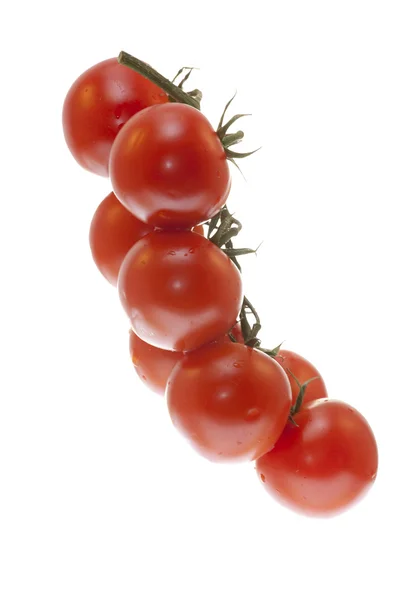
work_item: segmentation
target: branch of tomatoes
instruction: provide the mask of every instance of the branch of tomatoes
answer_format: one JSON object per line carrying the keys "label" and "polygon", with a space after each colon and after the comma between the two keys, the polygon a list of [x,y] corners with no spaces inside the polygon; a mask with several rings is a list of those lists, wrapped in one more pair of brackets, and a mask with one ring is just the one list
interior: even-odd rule
{"label": "branch of tomatoes", "polygon": [[[92,222],[90,234],[91,249],[98,268],[110,282],[118,286],[121,302],[131,321],[130,350],[135,369],[147,386],[165,395],[172,421],[203,456],[216,461],[243,459],[257,460],[256,470],[265,487],[285,503],[308,514],[329,513],[346,507],[374,482],[377,466],[377,448],[373,433],[365,419],[350,406],[327,398],[327,389],[317,369],[303,357],[289,350],[262,348],[258,336],[262,325],[254,305],[243,295],[238,257],[255,251],[248,248],[236,248],[232,245],[242,226],[225,205],[230,189],[230,173],[220,145],[231,162],[246,155],[228,150],[244,137],[242,131],[230,135],[227,129],[243,115],[237,115],[223,124],[231,99],[226,106],[216,131],[193,103],[202,101],[199,89],[185,95],[182,88],[193,68],[183,67],[171,83],[144,63],[126,54],[134,70],[125,67],[114,58],[99,63],[81,75],[71,87],[63,106],[63,126],[67,144],[76,160],[87,170],[110,177],[114,191],[99,205]],[[221,211],[209,221],[208,241],[194,229],[217,211]],[[177,158],[168,162],[168,179],[161,177],[156,190],[154,172],[165,172],[165,155]],[[186,178],[186,165],[188,161],[206,176]],[[162,137],[167,122],[169,132],[174,123],[183,135]],[[208,153],[198,152],[198,143],[208,138]],[[90,92],[96,103],[80,101]],[[157,200],[157,209],[152,210],[149,195]],[[232,326],[229,336],[234,343],[226,343],[226,332]],[[203,329],[194,326],[195,313]],[[160,89],[168,85],[171,95]],[[240,312],[239,322],[231,326]],[[174,83],[182,75],[177,87]]]}
{"label": "branch of tomatoes", "polygon": [[[171,82],[148,64],[122,50],[118,58],[119,63],[137,72],[165,91],[171,101],[189,105],[200,111],[201,92],[197,90],[188,93],[183,90],[183,85],[187,80],[193,69],[192,67],[182,67]],[[234,248],[232,239],[238,235],[242,228],[241,224],[229,211],[226,205],[208,223],[208,239],[217,246],[222,249],[241,272],[241,267],[238,260],[238,256],[257,252],[248,248]],[[254,306],[245,295],[240,312],[240,324],[242,331],[245,345],[255,348],[272,357],[278,356],[280,345],[272,349],[263,348],[258,335],[262,327],[259,315]],[[225,104],[216,132],[224,148],[228,160],[236,165],[235,159],[244,158],[252,154],[258,150],[245,153],[234,152],[230,147],[240,142],[244,136],[244,132],[240,130],[234,133],[228,133],[229,128],[237,121],[248,114],[236,114],[224,123],[227,112],[237,93]],[[296,403],[296,413],[300,408],[305,389],[301,387]],[[186,70],[188,70],[178,85],[173,82]],[[230,336],[233,341],[237,341],[231,331]]]}

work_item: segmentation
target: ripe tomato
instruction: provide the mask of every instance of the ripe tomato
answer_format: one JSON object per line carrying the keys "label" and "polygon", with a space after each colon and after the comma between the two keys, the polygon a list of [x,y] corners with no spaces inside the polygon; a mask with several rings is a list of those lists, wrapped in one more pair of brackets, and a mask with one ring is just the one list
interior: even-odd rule
{"label": "ripe tomato", "polygon": [[89,238],[93,258],[99,270],[110,283],[116,286],[120,267],[127,253],[136,242],[153,229],[135,218],[117,199],[111,192],[101,203],[94,214],[91,224]]}
{"label": "ripe tomato", "polygon": [[319,377],[307,385],[303,398],[302,405],[306,404],[314,400],[327,397],[328,393],[324,382],[318,370],[306,359],[294,352],[289,350],[281,349],[275,358],[287,372],[292,391],[292,404],[294,405],[298,396],[300,389],[298,384],[289,371],[299,380],[301,385],[310,379],[315,377]]}
{"label": "ripe tomato", "polygon": [[143,382],[153,391],[162,395],[165,393],[166,384],[171,373],[177,362],[183,358],[183,353],[164,350],[150,345],[142,340],[131,330],[129,343],[130,355],[136,371]]}
{"label": "ripe tomato", "polygon": [[110,175],[114,191],[119,200],[139,219],[154,226],[166,229],[189,228],[214,216],[224,204],[230,189],[231,178],[224,149],[216,133],[204,115],[192,107],[177,103],[172,103],[159,106],[155,106],[143,111],[131,118],[117,136],[110,155]]}
{"label": "ripe tomato", "polygon": [[186,354],[173,371],[167,385],[166,393],[170,415],[173,423],[199,453],[206,458],[213,461],[254,460],[272,448],[281,434],[289,415],[291,396],[290,386],[286,374],[275,360],[259,351],[238,343],[218,341]]}
{"label": "ripe tomato", "polygon": [[217,247],[207,239],[190,231],[173,232],[163,231],[156,231],[149,234],[136,243],[126,256],[120,271],[118,286],[121,302],[131,321],[133,330],[142,339],[152,345],[169,350],[188,351],[214,340],[230,330],[236,319],[240,309],[242,298],[242,287],[240,273],[229,258]]}
{"label": "ripe tomato", "polygon": [[256,470],[265,487],[279,502],[301,513],[318,516],[332,515],[347,508],[358,499],[370,488],[376,477],[378,462],[377,445],[372,431],[368,423],[360,413],[345,403],[333,400],[318,400],[304,406],[294,417],[298,426],[288,423],[283,433],[274,448],[257,461]]}
{"label": "ripe tomato", "polygon": [[168,97],[163,91],[144,77],[125,66],[119,64],[116,58],[111,58],[97,64],[86,71],[74,82],[65,99],[62,118],[65,138],[68,146],[74,157],[81,166],[90,171],[99,175],[108,176],[108,164],[111,147],[118,132],[128,119],[141,110],[150,106],[168,102]]}

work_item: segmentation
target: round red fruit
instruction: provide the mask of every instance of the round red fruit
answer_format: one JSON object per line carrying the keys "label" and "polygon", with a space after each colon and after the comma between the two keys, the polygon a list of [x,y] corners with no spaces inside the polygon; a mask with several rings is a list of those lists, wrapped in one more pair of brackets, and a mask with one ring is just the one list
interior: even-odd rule
{"label": "round red fruit", "polygon": [[137,242],[126,256],[120,271],[118,286],[121,302],[131,321],[133,329],[138,336],[149,344],[169,350],[180,351],[189,351],[218,338],[229,331],[235,322],[241,306],[242,296],[242,287],[240,273],[229,258],[217,247],[207,239],[190,231],[173,232],[163,231],[154,231]]}
{"label": "round red fruit", "polygon": [[187,105],[176,103],[172,103],[150,108],[134,116],[119,133],[114,143],[110,157],[110,175],[114,191],[121,202],[141,220],[155,227],[166,229],[188,229],[207,220],[216,214],[226,201],[230,188],[231,181],[229,168],[225,152],[220,140],[209,122],[201,112]]}
{"label": "round red fruit", "polygon": [[91,224],[89,238],[92,255],[96,265],[105,278],[112,284],[116,286],[120,267],[127,253],[136,242],[153,229],[137,219],[118,201],[114,194],[110,193],[101,203],[94,214]]}
{"label": "round red fruit", "polygon": [[281,503],[300,513],[312,516],[330,516],[342,511],[350,506],[367,492],[375,480],[378,464],[378,453],[374,434],[364,417],[356,410],[345,403],[333,400],[324,399],[315,401],[303,407],[294,417],[296,424],[288,423],[283,433],[272,450],[257,460],[256,470],[267,491]]}
{"label": "round red fruit", "polygon": [[169,410],[173,424],[186,437],[197,452],[206,458],[213,461],[254,460],[272,448],[278,439],[288,419],[291,399],[291,389],[286,374],[276,361],[264,353],[241,344],[226,341],[213,343],[187,354],[175,367],[168,382],[166,393]]}
{"label": "round red fruit", "polygon": [[74,82],[69,91],[64,102],[62,120],[66,142],[73,156],[82,167],[98,175],[108,176],[108,166],[111,147],[118,132],[131,117],[140,111],[150,106],[168,102],[168,96],[157,86],[138,73],[118,63],[117,58],[111,58],[95,65],[86,71]]}

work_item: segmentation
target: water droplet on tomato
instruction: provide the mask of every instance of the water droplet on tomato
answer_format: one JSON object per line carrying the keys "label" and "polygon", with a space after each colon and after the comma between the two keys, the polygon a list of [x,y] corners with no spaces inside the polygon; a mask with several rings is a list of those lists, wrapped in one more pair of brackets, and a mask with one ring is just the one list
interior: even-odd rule
{"label": "water droplet on tomato", "polygon": [[116,119],[120,119],[121,117],[122,112],[122,108],[121,106],[117,106],[114,111],[114,114]]}
{"label": "water droplet on tomato", "polygon": [[260,412],[258,408],[254,407],[250,409],[249,409],[246,414],[246,420],[250,420],[250,421],[258,419],[260,416]]}
{"label": "water droplet on tomato", "polygon": [[241,368],[243,365],[243,363],[241,362],[234,362],[233,365],[235,368]]}
{"label": "water droplet on tomato", "polygon": [[176,255],[176,252],[172,250],[167,253],[170,255]]}
{"label": "water droplet on tomato", "polygon": [[189,253],[193,254],[195,251],[193,248],[190,248],[189,251]]}

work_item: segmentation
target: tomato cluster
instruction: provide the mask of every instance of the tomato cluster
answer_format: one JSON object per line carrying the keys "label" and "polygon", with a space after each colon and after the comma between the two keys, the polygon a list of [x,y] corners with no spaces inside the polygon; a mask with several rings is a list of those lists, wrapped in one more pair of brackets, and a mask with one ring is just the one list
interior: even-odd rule
{"label": "tomato cluster", "polygon": [[243,134],[228,134],[228,127],[240,116],[236,116],[216,131],[194,103],[195,93],[187,94],[154,72],[148,65],[132,58],[136,71],[114,59],[101,62],[82,74],[68,91],[63,110],[63,123],[66,141],[75,159],[85,168],[99,175],[109,176],[113,191],[98,206],[90,226],[90,244],[94,261],[105,278],[118,288],[120,301],[130,320],[130,357],[141,380],[154,391],[165,396],[173,424],[201,455],[212,461],[255,461],[256,470],[265,488],[282,503],[306,515],[332,515],[348,507],[368,490],[376,477],[378,457],[374,434],[362,415],[345,403],[330,399],[322,376],[308,360],[287,349],[264,350],[258,337],[260,323],[256,311],[243,293],[238,256],[247,250],[234,248],[232,241],[241,227],[225,207],[232,182],[228,161],[243,156],[230,148]]}

